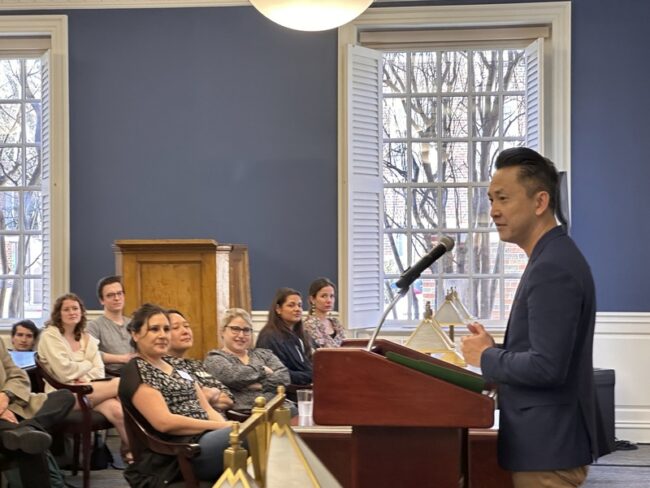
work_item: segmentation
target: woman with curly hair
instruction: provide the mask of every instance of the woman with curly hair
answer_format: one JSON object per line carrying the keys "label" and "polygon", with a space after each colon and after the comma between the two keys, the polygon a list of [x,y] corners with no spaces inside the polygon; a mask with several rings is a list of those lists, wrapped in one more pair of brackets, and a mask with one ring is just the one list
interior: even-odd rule
{"label": "woman with curly hair", "polygon": [[[38,356],[45,369],[60,382],[85,384],[92,382],[93,392],[87,396],[95,410],[104,415],[116,428],[122,441],[121,452],[124,462],[130,462],[132,457],[129,451],[127,434],[125,430],[122,407],[117,397],[119,378],[115,378],[105,381],[94,381],[105,377],[104,365],[99,352],[97,341],[86,332],[86,310],[81,299],[73,293],[68,293],[57,299],[52,310],[50,319],[41,334],[38,345]],[[49,392],[55,389],[46,382],[45,391]],[[78,403],[75,408],[80,409]]]}

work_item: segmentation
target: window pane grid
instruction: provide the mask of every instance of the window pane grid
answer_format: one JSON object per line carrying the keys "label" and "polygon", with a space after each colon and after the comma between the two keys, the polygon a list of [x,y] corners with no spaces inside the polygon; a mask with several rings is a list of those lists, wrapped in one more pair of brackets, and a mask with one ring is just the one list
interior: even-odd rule
{"label": "window pane grid", "polygon": [[[392,283],[402,271],[426,253],[441,235],[449,235],[457,241],[454,250],[425,271],[413,286],[392,318],[398,322],[421,319],[424,302],[431,299],[434,308],[440,305],[449,286],[456,286],[464,303],[481,319],[505,319],[513,296],[512,285],[517,282],[526,260],[515,253],[504,254],[504,246],[491,222],[485,202],[494,156],[502,149],[523,144],[525,134],[522,130],[525,110],[522,104],[525,86],[520,79],[513,83],[509,77],[517,73],[523,51],[498,49],[480,51],[466,50],[399,53],[403,69],[401,81],[393,79],[393,86],[401,86],[400,91],[385,91],[384,98],[388,106],[398,101],[403,108],[402,128],[385,133],[384,143],[405,149],[407,180],[384,178],[384,187],[394,193],[401,193],[403,197],[398,206],[392,199],[392,213],[402,215],[405,227],[386,226],[384,255],[388,264],[384,276],[388,302],[394,293]],[[511,63],[504,67],[504,54],[507,50]],[[475,68],[481,68],[480,76],[475,73]],[[431,66],[421,63],[426,58]]]}
{"label": "window pane grid", "polygon": [[24,317],[40,317],[42,305],[42,212],[40,166],[40,138],[41,124],[40,75],[40,61],[32,59],[3,59],[0,63],[0,142],[0,319],[13,320]]}

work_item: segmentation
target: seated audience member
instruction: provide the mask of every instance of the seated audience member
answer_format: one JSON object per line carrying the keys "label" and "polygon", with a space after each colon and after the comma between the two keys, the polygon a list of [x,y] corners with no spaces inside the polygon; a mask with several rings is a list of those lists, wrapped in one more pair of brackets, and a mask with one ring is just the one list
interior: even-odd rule
{"label": "seated audience member", "polygon": [[41,393],[31,393],[29,380],[26,372],[14,364],[3,342],[0,339],[0,452],[5,458],[16,461],[23,487],[32,487],[49,486],[50,477],[45,454],[51,443],[50,434],[67,415],[73,407],[75,402],[73,394],[67,390],[54,391],[48,395]]}
{"label": "seated audience member", "polygon": [[306,334],[310,337],[317,348],[324,347],[339,347],[345,338],[343,328],[337,319],[329,316],[334,307],[336,289],[334,284],[328,278],[319,278],[311,283],[309,290],[309,296],[310,308],[308,316],[303,323]]}
{"label": "seated audience member", "polygon": [[[223,451],[228,447],[231,422],[225,421],[221,414],[211,407],[197,382],[189,372],[174,366],[169,360],[169,347],[171,339],[170,324],[165,310],[153,304],[144,304],[134,312],[129,327],[133,342],[138,355],[125,366],[122,372],[119,394],[124,405],[138,412],[158,433],[161,439],[197,442],[201,448],[201,454],[191,460],[197,479],[214,482],[223,472]],[[152,465],[140,460],[128,469],[142,477],[156,476],[160,479],[161,473],[150,472]],[[173,467],[168,474],[172,477],[177,471],[174,458],[170,458],[168,464]]]}
{"label": "seated audience member", "polygon": [[[71,293],[58,297],[51,313],[50,321],[41,333],[38,345],[38,355],[43,365],[52,376],[62,383],[77,383],[81,384],[92,383],[93,391],[88,397],[94,409],[104,415],[115,427],[121,437],[121,456],[126,463],[131,462],[132,458],[128,445],[128,439],[125,431],[122,407],[117,397],[119,378],[115,378],[105,381],[94,381],[105,378],[104,366],[98,350],[97,340],[85,332],[86,322],[86,311],[83,303],[77,295]],[[46,382],[44,391],[49,392],[55,389]],[[81,408],[77,402],[75,409]]]}
{"label": "seated audience member", "polygon": [[171,330],[169,354],[169,362],[177,369],[186,371],[192,375],[199,383],[203,392],[211,406],[220,411],[225,411],[229,409],[233,406],[233,396],[227,387],[212,374],[208,372],[201,361],[182,357],[193,346],[193,333],[189,323],[181,312],[177,310],[167,310],[168,317],[170,322]]}
{"label": "seated audience member", "polygon": [[97,287],[97,295],[103,308],[103,315],[88,323],[88,333],[98,340],[100,353],[107,373],[118,376],[122,367],[135,355],[130,343],[130,335],[127,328],[129,320],[123,313],[125,302],[124,291],[120,276],[108,276],[99,281]]}
{"label": "seated audience member", "polygon": [[234,395],[235,400],[234,409],[238,411],[246,411],[253,408],[255,399],[260,396],[264,396],[268,402],[275,396],[279,385],[286,385],[290,383],[290,376],[287,368],[269,349],[252,348],[253,328],[250,316],[245,310],[237,308],[225,310],[220,331],[223,348],[210,351],[205,361],[205,366],[209,373],[217,377],[230,388]]}
{"label": "seated audience member", "polygon": [[302,313],[303,313],[301,296],[298,291],[288,288],[280,288],[277,292],[268,314],[267,322],[260,332],[256,343],[257,347],[271,350],[289,370],[291,383],[298,385],[307,385],[312,383],[311,341],[304,333],[302,321]]}
{"label": "seated audience member", "polygon": [[12,348],[16,351],[33,351],[35,342],[39,334],[39,330],[33,321],[29,320],[22,320],[12,325],[11,336]]}

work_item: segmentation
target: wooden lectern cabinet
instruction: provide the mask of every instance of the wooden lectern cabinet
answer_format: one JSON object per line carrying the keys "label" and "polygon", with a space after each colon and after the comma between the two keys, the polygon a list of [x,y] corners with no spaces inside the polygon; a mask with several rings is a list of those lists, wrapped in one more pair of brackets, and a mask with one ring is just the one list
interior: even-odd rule
{"label": "wooden lectern cabinet", "polygon": [[352,488],[401,487],[470,488],[469,428],[490,428],[494,420],[494,399],[489,395],[472,391],[389,360],[387,356],[390,352],[463,374],[475,375],[416,351],[385,340],[377,340],[372,351],[365,350],[366,340],[347,340],[340,349],[318,349],[314,354],[313,388],[314,392],[313,418],[317,425],[352,425],[351,448]]}
{"label": "wooden lectern cabinet", "polygon": [[188,354],[191,358],[203,359],[209,350],[218,347],[218,332],[219,318],[225,309],[236,306],[251,312],[251,303],[248,256],[247,247],[243,245],[220,244],[210,239],[165,239],[161,240],[116,240],[113,245],[116,262],[116,273],[122,276],[125,290],[125,315],[129,315],[142,304],[147,302],[182,311],[192,326],[194,343]]}

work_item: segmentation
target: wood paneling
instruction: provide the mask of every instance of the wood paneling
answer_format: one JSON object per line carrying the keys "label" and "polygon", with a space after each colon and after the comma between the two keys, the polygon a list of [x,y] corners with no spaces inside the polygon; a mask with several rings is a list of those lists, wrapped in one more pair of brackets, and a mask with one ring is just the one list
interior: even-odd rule
{"label": "wood paneling", "polygon": [[[191,239],[187,240],[115,240],[116,272],[122,275],[126,294],[125,313],[130,314],[143,303],[155,303],[165,308],[174,308],[183,312],[192,326],[194,337],[194,344],[187,356],[203,359],[208,351],[218,347],[218,292],[220,288],[225,292],[219,308],[247,305],[250,311],[250,288],[248,274],[248,260],[246,246],[218,245],[216,241],[207,239]],[[229,258],[230,250],[237,248],[236,273],[231,272],[232,262]],[[228,268],[218,272],[218,261]],[[225,254],[224,259],[217,260],[217,253]],[[234,304],[229,297],[238,297]]]}

